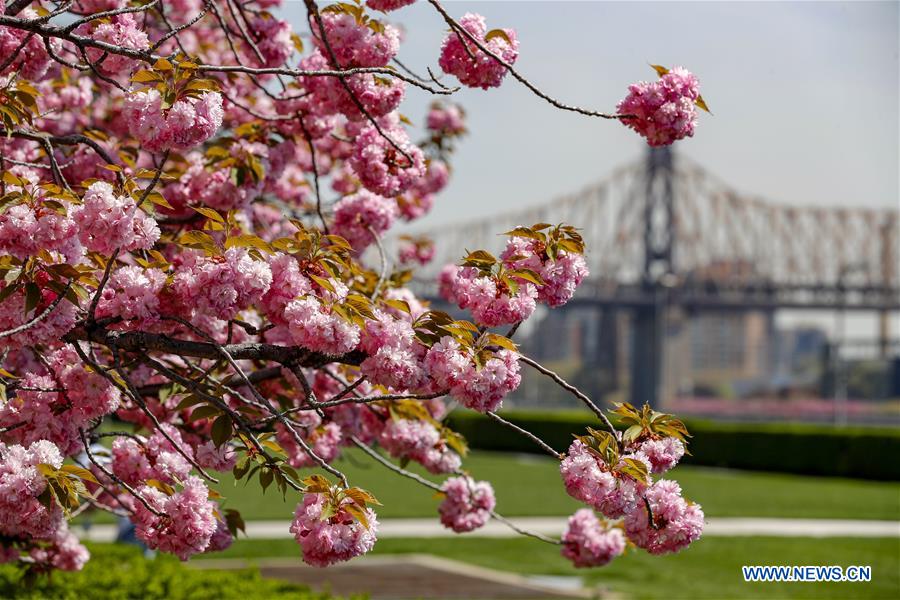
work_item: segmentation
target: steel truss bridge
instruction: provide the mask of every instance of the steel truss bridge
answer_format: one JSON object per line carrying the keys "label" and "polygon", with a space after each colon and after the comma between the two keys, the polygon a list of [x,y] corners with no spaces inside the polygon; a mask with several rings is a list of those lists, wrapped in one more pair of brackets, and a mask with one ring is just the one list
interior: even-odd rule
{"label": "steel truss bridge", "polygon": [[582,228],[591,275],[569,304],[633,310],[635,331],[632,365],[632,397],[636,400],[657,398],[660,382],[661,312],[674,305],[687,310],[760,310],[793,309],[867,311],[880,312],[882,344],[887,345],[888,312],[900,310],[900,216],[897,209],[846,208],[776,204],[737,191],[698,165],[665,149],[650,150],[645,160],[620,168],[604,181],[542,205],[422,232],[435,242],[437,254],[431,268],[422,273],[420,292],[429,297],[436,297],[433,282],[440,266],[459,260],[461,248],[499,250],[504,238],[496,235],[518,225],[565,222]]}

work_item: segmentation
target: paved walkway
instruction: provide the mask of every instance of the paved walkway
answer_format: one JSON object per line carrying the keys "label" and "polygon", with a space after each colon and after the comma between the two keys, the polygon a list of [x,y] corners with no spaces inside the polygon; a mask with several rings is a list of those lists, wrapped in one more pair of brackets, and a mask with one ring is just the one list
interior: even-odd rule
{"label": "paved walkway", "polygon": [[[720,537],[747,536],[813,537],[817,538],[838,537],[900,537],[900,521],[760,518],[708,518],[703,535]],[[457,534],[443,527],[436,518],[430,519],[387,519],[379,521],[378,538],[443,537],[454,537],[461,535],[476,537],[516,537],[516,533],[500,522],[492,521],[479,530],[466,534]],[[559,536],[566,526],[566,517],[519,517],[511,519],[515,524],[531,531],[554,536]],[[250,539],[277,539],[292,537],[289,531],[290,521],[252,521],[247,523],[247,534]],[[92,541],[112,541],[115,537],[116,527],[112,525],[95,525],[86,532],[76,527],[76,534]]]}
{"label": "paved walkway", "polygon": [[[596,591],[585,589],[581,577],[544,578],[528,577],[428,555],[410,554],[397,556],[367,556],[321,569],[306,566],[297,558],[252,560],[264,577],[280,579],[302,584],[318,589],[326,589],[340,595],[365,594],[373,600],[433,599],[448,600],[567,600],[598,598]],[[240,559],[197,559],[187,563],[190,567],[204,569],[229,569],[246,567],[249,563]]]}

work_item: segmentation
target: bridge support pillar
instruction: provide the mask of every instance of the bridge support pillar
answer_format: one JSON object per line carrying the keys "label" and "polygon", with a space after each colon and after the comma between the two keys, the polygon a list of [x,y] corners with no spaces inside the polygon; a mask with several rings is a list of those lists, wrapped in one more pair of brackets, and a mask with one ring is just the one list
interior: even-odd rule
{"label": "bridge support pillar", "polygon": [[632,329],[632,344],[630,378],[630,403],[639,408],[646,402],[655,409],[660,408],[661,401],[660,394],[662,383],[662,323],[660,307],[656,306],[639,307],[634,311]]}

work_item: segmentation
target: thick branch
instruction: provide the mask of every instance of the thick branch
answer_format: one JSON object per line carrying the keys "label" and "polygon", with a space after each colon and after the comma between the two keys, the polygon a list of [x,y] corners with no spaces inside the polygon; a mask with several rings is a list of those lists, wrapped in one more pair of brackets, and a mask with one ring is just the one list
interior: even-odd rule
{"label": "thick branch", "polygon": [[[89,341],[131,352],[139,352],[154,351],[196,358],[218,359],[223,356],[215,344],[174,338],[166,335],[140,331],[114,331],[101,327],[89,328],[81,326],[70,331],[63,339],[67,342]],[[257,360],[272,361],[281,364],[293,364],[309,368],[317,368],[333,362],[351,365],[359,365],[364,358],[363,352],[355,351],[339,356],[331,356],[294,346],[283,346],[261,343],[242,343],[221,346],[234,360]]]}

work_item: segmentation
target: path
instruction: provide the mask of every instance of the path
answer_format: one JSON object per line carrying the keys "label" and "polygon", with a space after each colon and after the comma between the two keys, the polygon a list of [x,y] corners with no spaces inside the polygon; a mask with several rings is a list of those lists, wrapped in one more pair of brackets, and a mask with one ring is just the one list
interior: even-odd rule
{"label": "path", "polygon": [[[302,584],[318,589],[327,589],[338,595],[365,594],[373,600],[431,599],[450,600],[474,599],[507,600],[561,600],[598,598],[596,591],[585,589],[580,577],[541,578],[524,576],[476,566],[443,558],[419,554],[410,554],[399,556],[367,556],[321,569],[303,565],[298,558],[278,559],[259,559],[252,561],[264,577],[280,579]],[[249,562],[240,559],[192,560],[189,567],[205,569],[228,569],[247,567]]]}
{"label": "path", "polygon": [[[715,517],[707,519],[703,535],[720,537],[745,536],[812,537],[820,538],[831,537],[900,537],[900,521],[816,519],[756,518],[736,518]],[[517,534],[500,522],[492,521],[477,531],[467,534],[457,534],[443,527],[437,519],[384,519],[379,522],[378,538],[408,538],[455,537],[461,535],[476,537],[515,537]],[[527,530],[554,536],[559,536],[566,526],[566,517],[515,517],[510,520]],[[292,537],[289,531],[290,521],[252,521],[247,523],[247,534],[250,539],[277,539]],[[116,526],[105,525],[95,525],[86,533],[76,526],[75,531],[80,537],[95,541],[111,541],[115,538]]]}

